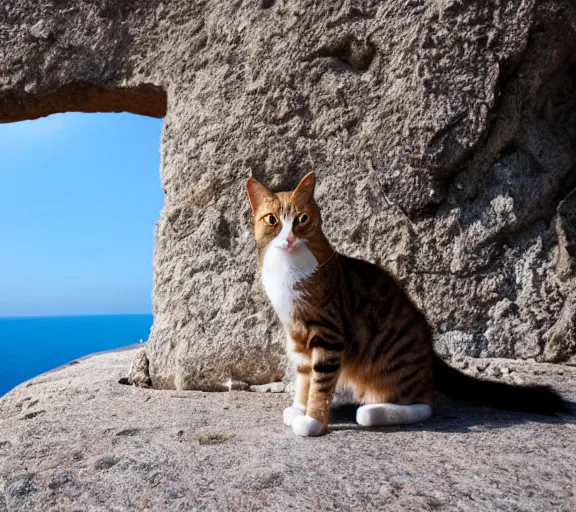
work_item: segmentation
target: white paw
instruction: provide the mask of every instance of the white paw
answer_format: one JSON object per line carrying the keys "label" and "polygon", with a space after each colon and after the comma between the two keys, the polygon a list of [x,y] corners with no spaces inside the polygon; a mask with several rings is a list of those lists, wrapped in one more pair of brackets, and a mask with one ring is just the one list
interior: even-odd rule
{"label": "white paw", "polygon": [[383,404],[371,404],[362,406],[357,409],[356,416],[357,423],[363,426],[376,426],[397,425],[415,423],[428,419],[432,413],[431,405],[425,404],[397,405],[398,404],[381,403]]}
{"label": "white paw", "polygon": [[292,426],[294,419],[305,414],[305,408],[300,406],[291,406],[284,409],[283,414],[283,418],[284,424],[288,426]]}
{"label": "white paw", "polygon": [[292,423],[292,427],[294,434],[301,436],[319,436],[322,432],[322,423],[315,419],[309,416],[303,415],[295,417]]}

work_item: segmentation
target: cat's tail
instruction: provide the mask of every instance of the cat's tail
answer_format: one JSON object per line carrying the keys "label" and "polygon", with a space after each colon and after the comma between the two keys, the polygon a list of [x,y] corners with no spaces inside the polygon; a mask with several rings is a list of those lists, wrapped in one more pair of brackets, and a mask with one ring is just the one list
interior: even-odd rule
{"label": "cat's tail", "polygon": [[435,354],[434,359],[434,382],[436,389],[440,390],[450,398],[460,400],[464,400],[503,409],[549,415],[567,411],[567,405],[560,396],[551,387],[536,385],[522,386],[479,379],[465,374],[450,366]]}

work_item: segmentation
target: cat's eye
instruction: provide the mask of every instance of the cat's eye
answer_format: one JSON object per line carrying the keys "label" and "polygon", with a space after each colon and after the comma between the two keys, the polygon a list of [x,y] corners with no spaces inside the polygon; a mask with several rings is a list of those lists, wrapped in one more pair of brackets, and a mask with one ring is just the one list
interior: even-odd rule
{"label": "cat's eye", "polygon": [[297,218],[297,223],[300,224],[305,224],[309,219],[309,215],[306,213],[301,213]]}
{"label": "cat's eye", "polygon": [[277,223],[278,222],[276,217],[272,214],[269,214],[264,217],[264,221],[270,226],[275,226]]}

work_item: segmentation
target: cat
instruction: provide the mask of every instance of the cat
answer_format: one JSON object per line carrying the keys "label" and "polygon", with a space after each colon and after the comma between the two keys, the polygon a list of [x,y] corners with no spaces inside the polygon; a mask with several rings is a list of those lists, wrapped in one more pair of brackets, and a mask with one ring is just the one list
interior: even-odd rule
{"label": "cat", "polygon": [[286,351],[296,370],[294,403],[283,411],[283,421],[299,436],[317,436],[326,432],[333,394],[338,383],[347,386],[361,405],[356,412],[356,422],[363,426],[399,425],[424,421],[432,415],[432,392],[438,388],[449,396],[515,410],[552,414],[564,409],[563,400],[549,388],[542,386],[517,386],[475,379],[454,369],[440,359],[433,350],[432,328],[425,317],[391,275],[375,264],[345,256],[333,249],[323,232],[320,210],[314,198],[315,175],[312,171],[302,179],[294,191],[273,193],[252,177],[247,184],[258,257],[258,267],[264,289],[286,333]]}

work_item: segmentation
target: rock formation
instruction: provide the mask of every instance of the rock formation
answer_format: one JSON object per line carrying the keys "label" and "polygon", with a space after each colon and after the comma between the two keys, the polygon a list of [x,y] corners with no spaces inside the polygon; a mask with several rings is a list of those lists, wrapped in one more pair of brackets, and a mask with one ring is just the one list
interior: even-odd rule
{"label": "rock formation", "polygon": [[146,348],[134,365],[133,380],[159,388],[220,390],[228,380],[256,384],[277,380],[283,375],[282,337],[254,276],[255,255],[244,185],[250,175],[276,188],[290,188],[310,169],[319,175],[318,200],[324,211],[327,232],[339,251],[381,263],[399,278],[436,327],[439,350],[445,353],[575,362],[576,266],[576,8],[571,0],[494,0],[485,3],[454,0],[327,1],[259,0],[236,2],[78,0],[62,1],[4,0],[0,6],[0,121],[17,121],[65,111],[124,111],[164,118],[161,179],[167,198],[156,229],[154,268],[154,327]]}
{"label": "rock formation", "polygon": [[[136,350],[97,354],[24,383],[0,399],[0,511],[20,512],[113,510],[118,511],[287,511],[316,509],[326,511],[386,511],[469,510],[487,512],[496,510],[549,511],[573,511],[576,506],[576,424],[572,415],[563,419],[497,411],[438,400],[433,418],[422,424],[366,430],[349,421],[353,414],[336,416],[327,435],[316,439],[297,438],[281,421],[283,407],[291,402],[285,393],[222,393],[145,389],[118,384]],[[519,361],[462,359],[470,372],[517,381],[554,384],[566,397],[576,398],[576,368]]]}

